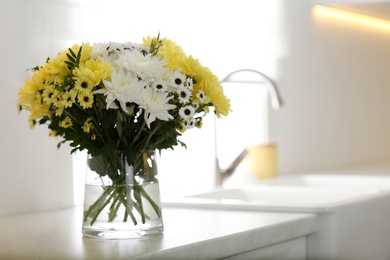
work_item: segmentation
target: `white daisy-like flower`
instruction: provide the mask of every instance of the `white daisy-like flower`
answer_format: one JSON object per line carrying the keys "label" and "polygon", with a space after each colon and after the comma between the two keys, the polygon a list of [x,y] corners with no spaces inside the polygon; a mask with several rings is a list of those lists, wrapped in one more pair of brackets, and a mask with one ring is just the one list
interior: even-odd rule
{"label": "white daisy-like flower", "polygon": [[203,103],[206,97],[205,94],[203,90],[198,90],[198,94],[197,92],[196,96],[199,100],[199,101]]}
{"label": "white daisy-like flower", "polygon": [[199,109],[200,106],[198,102],[193,101],[191,104],[192,104],[192,106],[195,110],[195,111]]}
{"label": "white daisy-like flower", "polygon": [[144,118],[148,128],[150,128],[150,124],[156,120],[156,118],[166,122],[174,117],[167,111],[173,109],[177,106],[168,103],[172,97],[168,97],[168,93],[164,92],[158,92],[149,87],[142,90],[139,102],[139,106],[144,110]]}
{"label": "white daisy-like flower", "polygon": [[119,72],[114,71],[111,75],[111,81],[103,80],[103,83],[106,89],[101,89],[93,92],[93,94],[102,94],[106,95],[106,108],[118,109],[118,107],[115,103],[116,99],[120,104],[121,109],[127,113],[128,113],[127,104],[132,102],[138,103],[139,93],[144,87],[146,83],[138,80],[137,78],[131,76],[131,75],[120,70]]}
{"label": "white daisy-like flower", "polygon": [[171,85],[175,87],[183,87],[186,79],[186,76],[182,74],[181,74],[179,70],[178,70],[174,72],[171,77]]}
{"label": "white daisy-like flower", "polygon": [[159,80],[151,83],[151,87],[157,91],[166,92],[168,88],[166,82]]}
{"label": "white daisy-like flower", "polygon": [[195,120],[192,118],[188,118],[190,119],[184,119],[182,123],[181,124],[183,128],[187,130],[190,129],[194,128],[195,126]]}
{"label": "white daisy-like flower", "polygon": [[185,82],[185,86],[191,91],[193,90],[193,79],[189,77],[188,77]]}
{"label": "white daisy-like flower", "polygon": [[191,105],[186,105],[188,106],[185,106],[179,109],[179,115],[184,119],[189,119],[193,117],[195,112],[195,111],[194,107],[190,106]]}
{"label": "white daisy-like flower", "polygon": [[182,86],[178,88],[177,87],[177,92],[179,99],[182,104],[185,104],[189,102],[191,95],[191,91],[187,88]]}

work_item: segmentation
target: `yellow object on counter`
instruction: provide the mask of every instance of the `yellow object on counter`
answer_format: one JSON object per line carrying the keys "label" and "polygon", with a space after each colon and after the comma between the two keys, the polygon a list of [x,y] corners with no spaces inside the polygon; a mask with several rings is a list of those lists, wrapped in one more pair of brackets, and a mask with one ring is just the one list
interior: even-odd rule
{"label": "yellow object on counter", "polygon": [[246,159],[248,163],[249,171],[250,173],[255,174],[257,178],[262,180],[277,177],[278,175],[278,158],[277,143],[267,143],[254,146],[247,147],[249,152]]}

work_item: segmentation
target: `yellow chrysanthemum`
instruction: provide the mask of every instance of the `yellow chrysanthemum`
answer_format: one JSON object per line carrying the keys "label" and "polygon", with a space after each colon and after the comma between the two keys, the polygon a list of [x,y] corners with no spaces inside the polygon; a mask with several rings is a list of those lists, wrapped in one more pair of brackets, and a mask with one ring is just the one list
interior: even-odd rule
{"label": "yellow chrysanthemum", "polygon": [[37,104],[33,109],[30,110],[31,113],[29,119],[31,121],[33,121],[43,117],[44,116],[49,114],[49,110],[50,106],[45,103],[43,103],[38,106]]}
{"label": "yellow chrysanthemum", "polygon": [[[46,73],[46,79],[53,82],[57,82],[63,78],[63,76],[67,75],[69,72],[69,70],[65,61],[69,61],[69,59],[67,55],[71,54],[69,50],[68,48],[68,50],[62,51],[55,57],[48,60],[47,64],[41,68]],[[83,44],[82,47],[80,62],[84,61],[90,57],[90,53],[92,49],[92,47],[88,44]],[[77,56],[81,46],[77,45],[74,45],[70,48]]]}
{"label": "yellow chrysanthemum", "polygon": [[51,84],[44,89],[42,94],[43,100],[46,104],[51,105],[57,96],[58,96],[59,92],[60,91],[56,90],[55,85]]}
{"label": "yellow chrysanthemum", "polygon": [[75,82],[74,88],[77,92],[90,91],[98,84],[95,84],[95,77],[93,73],[88,69],[76,69],[74,70],[75,78],[74,76]]}
{"label": "yellow chrysanthemum", "polygon": [[203,68],[199,61],[200,60],[195,59],[191,56],[187,56],[184,52],[181,47],[174,42],[169,40],[164,40],[163,45],[159,50],[157,55],[161,58],[167,60],[167,65],[165,66],[175,70],[180,69],[180,72],[188,76],[196,79],[196,75],[197,76],[202,73]]}
{"label": "yellow chrysanthemum", "polygon": [[68,128],[72,126],[73,125],[72,120],[68,117],[67,116],[64,120],[60,121],[59,126],[64,128]]}
{"label": "yellow chrysanthemum", "polygon": [[101,61],[98,57],[97,59],[90,59],[80,64],[80,66],[73,71],[74,75],[75,75],[74,79],[76,80],[75,84],[75,88],[80,92],[86,90],[90,90],[96,86],[100,83],[102,79],[109,79],[112,72],[112,67],[111,63],[106,63]]}
{"label": "yellow chrysanthemum", "polygon": [[95,80],[96,85],[103,79],[109,79],[111,75],[112,71],[112,64],[109,62],[104,62],[99,58],[95,58],[97,59],[91,59],[86,61],[84,65],[84,67],[90,70],[94,73],[95,78],[96,82]]}
{"label": "yellow chrysanthemum", "polygon": [[60,106],[62,107],[57,107],[56,112],[55,110],[55,115],[59,117],[60,116],[61,116],[65,108],[64,106]]}
{"label": "yellow chrysanthemum", "polygon": [[54,105],[56,109],[55,114],[57,116],[61,116],[65,108],[65,105],[63,101],[61,96],[59,95],[57,95],[57,97],[53,99],[53,105]]}
{"label": "yellow chrysanthemum", "polygon": [[209,98],[211,102],[212,102],[215,109],[215,112],[218,117],[222,117],[220,115],[227,116],[230,110],[230,101],[224,94],[223,89],[217,77],[210,72],[209,73],[205,73],[205,75],[201,78],[198,83],[193,85],[195,90],[195,87],[200,89],[204,91],[206,98]]}
{"label": "yellow chrysanthemum", "polygon": [[32,79],[27,79],[29,80],[26,80],[24,85],[23,87],[19,89],[18,94],[19,99],[18,101],[19,105],[31,110],[32,106],[33,102],[34,103],[36,95],[37,94],[39,90],[39,86],[37,84],[36,85]]}
{"label": "yellow chrysanthemum", "polygon": [[[88,43],[83,43],[82,46],[80,46],[77,44],[74,45],[70,48],[76,55],[79,51],[80,47],[82,47],[80,62],[82,62],[90,58],[90,54],[92,50],[92,46]],[[69,50],[66,51],[69,53]]]}
{"label": "yellow chrysanthemum", "polygon": [[195,59],[191,56],[178,60],[177,62],[181,69],[181,72],[191,77],[196,79],[196,77],[200,74],[202,74],[202,70],[204,70],[204,67],[200,64],[199,60]]}
{"label": "yellow chrysanthemum", "polygon": [[85,108],[83,109],[91,108],[93,104],[93,96],[91,92],[85,91],[84,92],[80,92],[77,97],[79,103],[81,107]]}
{"label": "yellow chrysanthemum", "polygon": [[53,77],[61,78],[60,77],[69,73],[69,71],[65,62],[66,61],[68,60],[67,53],[66,51],[61,51],[56,57],[52,58],[49,59],[46,65],[42,67],[42,71],[50,78],[51,81]]}
{"label": "yellow chrysanthemum", "polygon": [[50,130],[50,136],[53,137],[57,137],[57,132],[53,130]]}
{"label": "yellow chrysanthemum", "polygon": [[29,117],[30,126],[32,129],[35,125],[34,121],[44,116],[49,114],[50,106],[43,101],[42,95],[39,91],[39,87],[31,81],[26,81],[25,85],[20,89],[18,93],[19,97],[19,101],[18,102],[21,107],[27,110],[31,113]]}
{"label": "yellow chrysanthemum", "polygon": [[[167,62],[166,67],[168,67],[175,71],[181,68],[180,65],[181,64],[183,59],[185,60],[187,58],[181,47],[171,40],[165,39],[163,42],[163,44],[159,49],[157,56],[166,61]],[[156,38],[147,37],[143,39],[143,41],[144,45],[149,47],[152,41],[156,41],[158,39]]]}
{"label": "yellow chrysanthemum", "polygon": [[43,85],[45,81],[45,74],[41,69],[39,70],[34,72],[30,78],[26,80],[22,88],[19,89],[18,94],[19,99],[18,101],[19,105],[29,110],[33,109],[33,107],[36,103],[36,97],[40,97],[39,92],[42,88]]}
{"label": "yellow chrysanthemum", "polygon": [[76,99],[77,93],[75,90],[70,90],[72,91],[65,92],[61,97],[61,104],[62,104],[64,108],[72,107]]}
{"label": "yellow chrysanthemum", "polygon": [[91,123],[92,119],[93,118],[88,118],[84,123],[83,127],[82,128],[85,133],[89,133],[92,128],[93,128],[93,124]]}

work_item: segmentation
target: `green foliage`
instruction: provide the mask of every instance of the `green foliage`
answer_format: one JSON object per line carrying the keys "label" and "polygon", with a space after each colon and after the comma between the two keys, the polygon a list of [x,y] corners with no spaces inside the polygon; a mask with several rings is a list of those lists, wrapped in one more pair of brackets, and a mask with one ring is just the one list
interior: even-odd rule
{"label": "green foliage", "polygon": [[66,54],[69,60],[64,62],[67,64],[69,70],[71,71],[75,68],[78,67],[81,57],[82,47],[81,45],[77,54],[77,56],[70,47],[69,50],[70,54],[68,53]]}
{"label": "green foliage", "polygon": [[158,34],[156,38],[151,41],[150,52],[152,55],[156,55],[159,49],[163,44],[164,39],[160,39],[160,34]]}

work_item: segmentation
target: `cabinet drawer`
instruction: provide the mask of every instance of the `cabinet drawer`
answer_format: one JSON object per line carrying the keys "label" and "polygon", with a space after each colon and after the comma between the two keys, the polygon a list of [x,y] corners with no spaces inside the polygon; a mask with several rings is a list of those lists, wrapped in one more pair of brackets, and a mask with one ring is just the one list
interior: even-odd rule
{"label": "cabinet drawer", "polygon": [[252,259],[290,259],[306,259],[306,238],[304,237],[291,240],[270,246],[257,249],[228,257],[223,259],[235,260]]}

